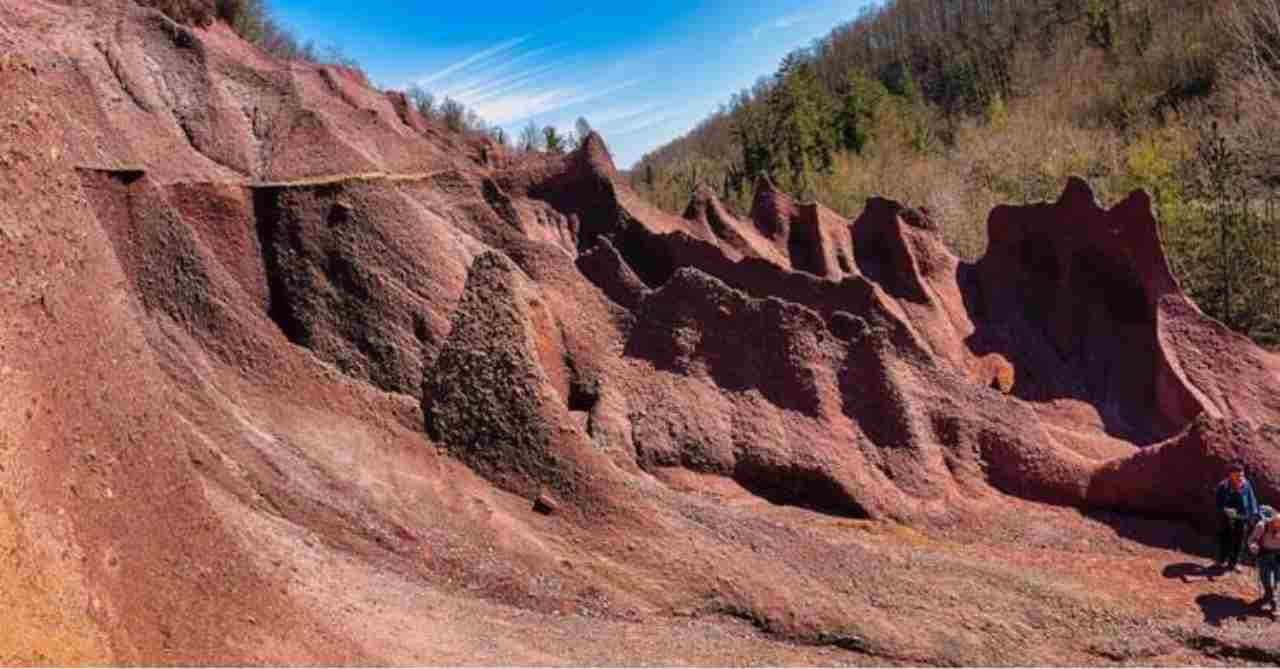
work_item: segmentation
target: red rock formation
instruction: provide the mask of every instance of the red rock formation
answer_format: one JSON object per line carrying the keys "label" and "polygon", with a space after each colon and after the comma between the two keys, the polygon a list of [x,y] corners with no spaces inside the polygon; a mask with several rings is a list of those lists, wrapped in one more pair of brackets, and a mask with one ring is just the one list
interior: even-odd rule
{"label": "red rock formation", "polygon": [[[1011,333],[992,336],[1008,343],[1011,357],[1034,369],[1059,368],[1028,383],[1022,394],[1028,398],[1078,397],[1095,404],[1111,432],[1146,445],[1179,431],[1205,407],[1172,366],[1159,335],[1160,305],[1168,299],[1185,300],[1178,291],[1161,253],[1155,222],[1145,196],[1136,195],[1109,212],[1099,209],[1084,182],[1072,179],[1059,202],[1027,210],[1000,207],[992,214],[989,252],[977,266],[979,302],[990,328],[1018,328]],[[979,331],[973,339],[980,348],[987,332]]]}
{"label": "red rock formation", "polygon": [[[376,92],[347,70],[276,62],[199,16],[185,26],[133,3],[0,3],[0,126],[23,132],[0,142],[0,487],[0,580],[15,622],[0,635],[0,658],[26,663],[150,664],[580,662],[719,660],[745,649],[775,663],[843,663],[842,648],[888,663],[1096,663],[1095,640],[1153,627],[1132,602],[1163,609],[1153,664],[1205,659],[1180,641],[1201,627],[1174,614],[1153,561],[1171,558],[1045,502],[1083,509],[1123,531],[1168,529],[1143,515],[1212,521],[1208,496],[1227,459],[1243,458],[1263,499],[1280,498],[1275,426],[1280,420],[1280,360],[1200,314],[1169,274],[1148,199],[1140,193],[1105,211],[1078,180],[1055,202],[993,211],[988,255],[968,265],[948,253],[927,215],[875,198],[853,222],[759,182],[750,220],[736,218],[703,189],[682,218],[660,213],[627,189],[598,134],[569,156],[509,156],[421,121],[401,95]],[[529,508],[545,488],[559,507],[550,517]],[[1147,550],[1140,566],[1114,557]],[[1098,565],[1122,564],[1121,583]]]}
{"label": "red rock formation", "polygon": [[454,312],[450,335],[422,390],[426,430],[432,439],[451,448],[478,473],[515,492],[534,498],[545,485],[571,495],[579,488],[574,471],[588,459],[571,448],[583,442],[567,415],[568,383],[555,383],[566,362],[557,321],[524,273],[506,256],[491,252],[477,256],[468,274],[466,292]]}
{"label": "red rock formation", "polygon": [[979,359],[974,372],[974,382],[982,385],[986,385],[1005,394],[1011,393],[1016,383],[1016,370],[1008,360],[999,354],[990,354]]}

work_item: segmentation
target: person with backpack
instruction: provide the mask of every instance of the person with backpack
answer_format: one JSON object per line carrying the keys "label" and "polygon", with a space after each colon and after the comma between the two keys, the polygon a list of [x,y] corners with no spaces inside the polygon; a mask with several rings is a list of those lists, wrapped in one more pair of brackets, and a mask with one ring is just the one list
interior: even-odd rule
{"label": "person with backpack", "polygon": [[1264,592],[1261,602],[1262,606],[1269,606],[1272,619],[1277,620],[1277,583],[1280,579],[1280,515],[1269,507],[1264,507],[1263,520],[1257,524],[1249,538],[1249,550],[1256,554],[1258,573]]}
{"label": "person with backpack", "polygon": [[1238,571],[1238,564],[1245,547],[1245,540],[1248,530],[1258,515],[1258,503],[1250,482],[1245,477],[1243,464],[1235,461],[1228,469],[1228,477],[1217,486],[1216,492],[1217,506],[1223,521],[1219,537],[1218,559],[1214,566],[1229,571]]}

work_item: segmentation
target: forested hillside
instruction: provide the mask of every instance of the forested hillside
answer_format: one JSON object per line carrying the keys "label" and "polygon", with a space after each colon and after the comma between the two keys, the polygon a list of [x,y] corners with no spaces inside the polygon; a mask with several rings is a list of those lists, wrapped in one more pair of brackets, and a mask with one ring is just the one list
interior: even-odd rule
{"label": "forested hillside", "polygon": [[985,218],[997,203],[1054,199],[1068,175],[1082,176],[1109,203],[1140,187],[1152,194],[1176,274],[1207,313],[1269,345],[1280,343],[1280,213],[1274,199],[1280,179],[1277,113],[1280,109],[1280,0],[890,0],[870,9],[806,49],[790,54],[775,72],[740,93],[684,137],[645,156],[630,173],[633,185],[667,211],[682,211],[697,184],[710,185],[739,214],[750,209],[752,178],[762,173],[803,198],[820,200],[848,216],[856,215],[869,195],[882,195],[927,208],[944,228],[948,243],[965,257],[976,257],[986,246]]}

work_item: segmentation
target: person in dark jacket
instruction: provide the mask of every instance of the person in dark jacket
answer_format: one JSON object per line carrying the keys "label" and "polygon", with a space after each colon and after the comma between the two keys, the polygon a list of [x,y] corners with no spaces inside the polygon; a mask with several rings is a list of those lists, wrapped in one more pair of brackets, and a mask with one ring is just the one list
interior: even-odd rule
{"label": "person in dark jacket", "polygon": [[1246,534],[1257,516],[1259,509],[1257,500],[1251,485],[1245,477],[1243,465],[1238,462],[1232,464],[1228,470],[1228,477],[1217,486],[1216,494],[1218,510],[1222,517],[1222,527],[1219,538],[1218,560],[1215,567],[1237,572],[1239,562],[1245,547]]}

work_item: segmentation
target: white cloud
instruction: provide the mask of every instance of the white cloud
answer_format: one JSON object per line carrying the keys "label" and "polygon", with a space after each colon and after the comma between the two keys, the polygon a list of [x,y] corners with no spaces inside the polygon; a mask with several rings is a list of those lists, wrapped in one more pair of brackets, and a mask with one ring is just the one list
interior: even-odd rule
{"label": "white cloud", "polygon": [[532,91],[516,91],[494,99],[475,103],[471,105],[482,117],[494,123],[507,124],[554,109],[558,102],[578,94],[576,90],[557,88]]}
{"label": "white cloud", "polygon": [[664,115],[638,120],[620,127],[609,130],[608,135],[614,137],[621,137],[664,125],[678,120],[685,115],[682,113],[670,113]]}
{"label": "white cloud", "polygon": [[636,117],[644,115],[660,109],[661,105],[654,103],[646,103],[627,107],[616,107],[594,112],[587,116],[589,122],[597,129],[604,129],[623,121],[627,121]]}
{"label": "white cloud", "polygon": [[612,134],[610,128],[618,127],[635,123],[637,119],[663,107],[654,103],[645,103],[637,105],[604,108],[599,111],[593,111],[589,109],[581,110],[566,114],[559,114],[541,125],[553,125],[564,134],[571,132],[576,132],[576,122],[578,118],[585,117],[593,129],[607,135]]}
{"label": "white cloud", "polygon": [[571,87],[557,87],[538,90],[518,90],[492,99],[475,102],[471,105],[482,117],[494,123],[505,125],[599,99],[616,93],[639,83],[643,80],[636,78],[601,88]]}
{"label": "white cloud", "polygon": [[710,95],[669,104],[655,103],[648,105],[650,109],[645,111],[665,110],[664,114],[641,116],[647,112],[638,113],[626,123],[608,128],[605,134],[607,138],[618,138],[656,128],[667,127],[679,122],[690,122],[696,118],[704,117],[708,109],[713,109],[720,96],[716,94]]}
{"label": "white cloud", "polygon": [[793,14],[775,19],[771,24],[774,29],[787,29],[813,16],[813,14]]}
{"label": "white cloud", "polygon": [[563,46],[561,44],[547,46],[527,51],[507,60],[494,64],[474,73],[465,80],[449,84],[441,94],[458,97],[481,90],[513,80],[528,72],[527,70],[510,74],[516,66],[526,63]]}
{"label": "white cloud", "polygon": [[531,67],[523,70],[500,76],[487,79],[481,77],[447,88],[443,94],[454,98],[468,105],[475,106],[481,103],[529,89],[553,77],[560,72],[572,72],[579,71],[581,64],[579,55]]}
{"label": "white cloud", "polygon": [[546,65],[497,79],[478,86],[449,93],[455,97],[469,104],[473,104],[528,87],[533,84],[543,80],[556,69],[557,65]]}
{"label": "white cloud", "polygon": [[788,29],[821,15],[815,12],[805,12],[779,16],[755,26],[735,40],[738,43],[759,38],[767,32]]}
{"label": "white cloud", "polygon": [[513,48],[517,46],[530,38],[527,34],[526,36],[509,40],[484,50],[444,68],[434,73],[417,80],[418,85],[424,86],[444,78]]}

